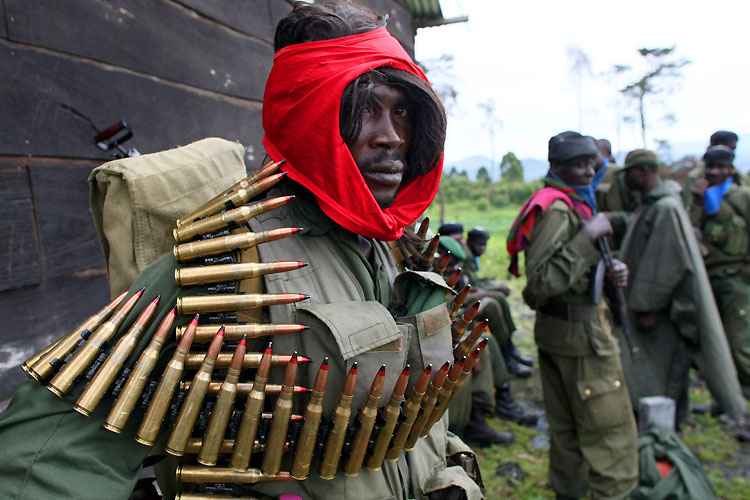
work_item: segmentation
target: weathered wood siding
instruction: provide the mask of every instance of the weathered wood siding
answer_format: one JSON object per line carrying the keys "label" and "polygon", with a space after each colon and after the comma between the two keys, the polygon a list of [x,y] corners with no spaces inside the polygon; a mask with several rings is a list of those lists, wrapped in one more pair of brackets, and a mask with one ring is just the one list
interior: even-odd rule
{"label": "weathered wood siding", "polygon": [[[0,401],[10,396],[26,377],[17,366],[26,358],[72,328],[108,301],[105,267],[89,211],[87,177],[92,168],[112,158],[93,145],[94,128],[101,129],[122,119],[128,122],[135,136],[124,147],[137,147],[143,154],[168,149],[210,136],[240,141],[247,148],[246,163],[249,168],[257,167],[262,158],[261,106],[265,81],[272,65],[274,25],[292,9],[288,0],[56,0],[3,0],[0,4],[0,206],[0,381]],[[409,13],[400,0],[364,0],[364,4],[390,15],[389,29],[412,54],[414,30]]]}

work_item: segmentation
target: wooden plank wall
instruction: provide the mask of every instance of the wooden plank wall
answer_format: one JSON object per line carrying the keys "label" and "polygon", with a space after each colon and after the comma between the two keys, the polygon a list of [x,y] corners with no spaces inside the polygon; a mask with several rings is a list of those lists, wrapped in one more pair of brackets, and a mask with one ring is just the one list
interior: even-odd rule
{"label": "wooden plank wall", "polygon": [[[125,119],[135,135],[124,147],[137,147],[143,154],[164,150],[214,135],[245,144],[247,167],[256,168],[263,157],[261,119],[262,96],[273,55],[273,33],[277,22],[291,10],[292,0],[79,0],[61,5],[57,0],[4,0],[0,2],[0,117],[0,257],[0,401],[7,399],[26,378],[18,366],[24,359],[71,329],[109,300],[103,258],[88,208],[88,188],[86,180],[92,168],[112,158],[93,145],[93,131]],[[363,0],[373,9],[390,14],[389,28],[411,54],[415,31],[402,0]]]}

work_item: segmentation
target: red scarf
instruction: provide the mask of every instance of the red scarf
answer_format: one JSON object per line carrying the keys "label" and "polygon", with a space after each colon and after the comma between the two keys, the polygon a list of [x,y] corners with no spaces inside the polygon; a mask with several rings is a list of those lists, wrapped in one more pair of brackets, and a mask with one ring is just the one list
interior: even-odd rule
{"label": "red scarf", "polygon": [[390,67],[406,71],[428,81],[401,46],[383,27],[367,33],[329,40],[309,42],[287,46],[276,53],[273,66],[266,85],[263,109],[264,145],[269,156],[276,161],[287,159],[282,168],[289,173],[289,178],[299,183],[312,192],[324,213],[339,225],[357,234],[382,240],[394,240],[401,236],[405,227],[418,218],[434,199],[439,185],[443,161],[442,156],[433,171],[402,186],[391,207],[381,210],[366,184],[347,146],[340,135],[339,118],[341,98],[346,85],[362,74],[379,67]]}
{"label": "red scarf", "polygon": [[572,199],[571,196],[577,196],[575,190],[570,188],[546,186],[532,195],[521,209],[510,230],[507,241],[507,249],[511,258],[509,272],[516,277],[520,276],[518,265],[518,256],[526,247],[535,224],[537,214],[544,212],[555,200],[563,200],[571,210],[575,210],[585,219],[592,217],[592,211],[585,203]]}

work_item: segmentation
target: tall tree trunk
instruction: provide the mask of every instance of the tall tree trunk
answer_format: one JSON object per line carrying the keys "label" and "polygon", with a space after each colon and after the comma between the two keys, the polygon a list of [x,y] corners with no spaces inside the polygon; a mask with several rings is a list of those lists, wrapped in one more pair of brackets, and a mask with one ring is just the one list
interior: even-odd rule
{"label": "tall tree trunk", "polygon": [[645,150],[647,148],[646,141],[646,126],[645,122],[644,103],[644,95],[642,92],[639,98],[639,105],[640,121],[642,132],[642,146]]}

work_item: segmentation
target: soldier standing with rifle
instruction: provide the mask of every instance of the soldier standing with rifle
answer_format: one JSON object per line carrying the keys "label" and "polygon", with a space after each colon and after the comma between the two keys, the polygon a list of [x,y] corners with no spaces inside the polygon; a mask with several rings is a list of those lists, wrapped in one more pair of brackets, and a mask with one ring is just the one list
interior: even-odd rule
{"label": "soldier standing with rifle", "polygon": [[[274,64],[266,86],[263,109],[264,144],[270,157],[289,175],[267,195],[290,203],[248,221],[254,233],[285,227],[303,228],[295,237],[272,241],[238,252],[241,262],[301,260],[311,265],[284,275],[267,275],[238,282],[239,295],[221,300],[264,298],[274,305],[260,315],[239,313],[239,320],[309,325],[309,330],[274,337],[273,353],[299,352],[317,361],[329,357],[324,369],[308,362],[286,378],[272,359],[268,386],[284,382],[282,393],[288,396],[296,383],[311,388],[320,368],[329,372],[322,416],[330,422],[345,401],[352,409],[353,426],[367,419],[356,414],[370,394],[373,376],[383,377],[377,395],[387,402],[405,366],[418,376],[453,359],[450,319],[445,300],[451,290],[437,273],[400,273],[384,241],[396,240],[429,205],[437,191],[441,173],[446,122],[443,108],[422,72],[385,28],[386,19],[347,1],[320,5],[300,4],[276,27]],[[108,412],[104,401],[88,419],[72,410],[78,388],[61,400],[34,382],[22,387],[0,420],[1,460],[0,489],[9,498],[69,498],[98,500],[128,498],[151,447],[134,440],[139,418],[132,418],[118,435],[102,428]],[[458,464],[473,460],[471,451],[447,429],[447,417],[443,417],[405,452],[395,449],[384,462],[344,473],[331,464],[334,458],[343,465],[348,457],[316,452],[308,479],[294,481],[273,462],[260,471],[190,466],[180,469],[183,481],[204,477],[251,479],[232,492],[264,500],[292,493],[307,499],[481,499],[479,487]],[[217,297],[185,297],[199,292],[175,286],[176,250],[142,271],[131,290],[146,286],[145,296],[162,295],[154,322],[160,321],[177,301],[177,314],[188,315],[188,304],[207,304]],[[207,241],[193,242],[191,230],[209,219],[184,220],[174,235],[191,234],[180,246],[200,246]],[[171,373],[181,373],[188,341],[176,352]],[[175,339],[171,335],[156,370],[161,369],[174,351]],[[280,468],[285,472],[291,464],[292,453],[285,453]],[[303,414],[303,402],[295,399],[291,414]],[[192,339],[199,318],[196,314],[185,338]],[[176,378],[170,378],[163,394],[176,389]],[[245,220],[230,223],[229,228],[245,229]],[[408,380],[407,394],[413,394],[416,378]],[[283,453],[283,435],[274,452]],[[152,336],[156,322],[143,337]],[[334,421],[331,431],[344,427]],[[296,298],[285,303],[273,298]],[[265,373],[255,381],[265,383]]]}
{"label": "soldier standing with rifle", "polygon": [[[606,306],[592,303],[593,271],[602,256],[595,245],[598,239],[612,232],[607,216],[596,212],[593,186],[595,161],[598,151],[594,140],[574,132],[563,132],[549,140],[550,171],[545,179],[546,187],[532,195],[513,224],[508,241],[508,249],[512,256],[511,272],[518,276],[517,261],[519,252],[525,251],[527,284],[523,294],[525,301],[536,311],[535,338],[538,348],[546,414],[550,425],[550,483],[560,500],[585,497],[590,490],[592,498],[623,499],[637,486],[637,437],[633,412],[626,390],[619,355],[619,346],[608,321]],[[607,275],[616,284],[622,286],[627,279],[627,267],[615,260],[615,268]]]}

